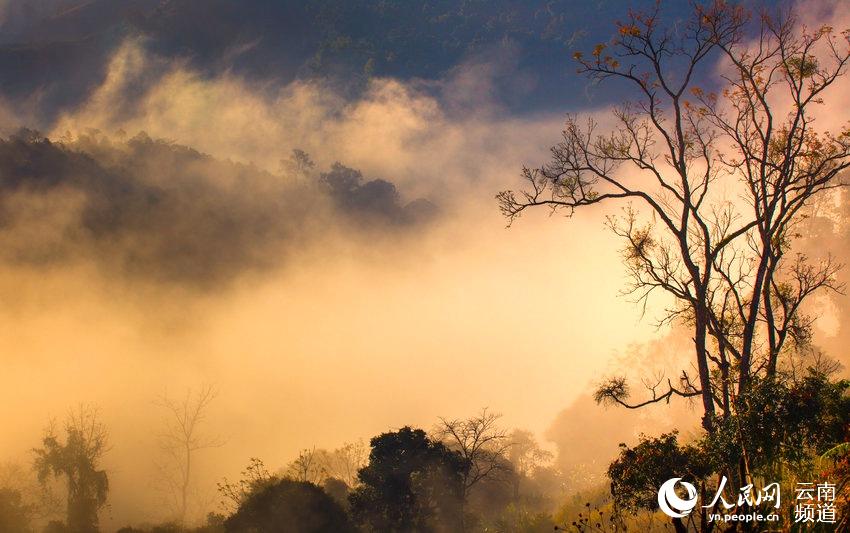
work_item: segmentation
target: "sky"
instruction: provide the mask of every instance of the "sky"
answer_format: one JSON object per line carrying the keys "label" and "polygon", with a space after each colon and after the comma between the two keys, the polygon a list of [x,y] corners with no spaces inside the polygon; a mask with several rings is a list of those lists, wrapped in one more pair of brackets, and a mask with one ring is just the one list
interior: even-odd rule
{"label": "sky", "polygon": [[[113,495],[106,523],[147,520],[157,512],[156,481],[151,473],[163,416],[156,399],[212,384],[218,392],[206,427],[223,445],[205,452],[199,487],[213,500],[215,481],[236,476],[252,456],[281,467],[308,446],[331,448],[408,424],[429,429],[439,417],[466,417],[485,407],[503,414],[504,426],[530,429],[551,448],[574,446],[573,455],[594,459],[592,440],[576,431],[593,421],[611,449],[642,430],[694,419],[688,406],[630,416],[589,405],[588,392],[609,372],[676,366],[684,350],[678,332],[653,327],[664,300],[653,300],[646,313],[620,294],[626,283],[618,240],[603,228],[608,208],[590,208],[569,218],[533,212],[507,228],[493,195],[517,184],[523,165],[540,165],[557,138],[567,112],[592,115],[603,124],[621,89],[597,87],[576,76],[570,51],[610,38],[626,8],[623,2],[495,2],[488,13],[462,11],[452,2],[435,2],[417,23],[354,1],[336,18],[333,1],[290,3],[179,0],[165,1],[0,0],[0,184],[5,194],[0,206],[0,403],[8,407],[0,413],[0,461],[26,462],[46,425],[78,404],[96,404],[110,432],[109,472]],[[841,347],[844,299],[821,301],[827,327],[818,333],[825,347]],[[811,21],[841,19],[839,3],[803,3]],[[846,234],[831,226],[825,230],[840,255],[847,252]],[[493,17],[487,31],[467,36],[485,15]],[[313,166],[292,158],[293,149],[308,153]],[[679,2],[667,16],[681,17]],[[443,13],[443,26],[429,23]]]}

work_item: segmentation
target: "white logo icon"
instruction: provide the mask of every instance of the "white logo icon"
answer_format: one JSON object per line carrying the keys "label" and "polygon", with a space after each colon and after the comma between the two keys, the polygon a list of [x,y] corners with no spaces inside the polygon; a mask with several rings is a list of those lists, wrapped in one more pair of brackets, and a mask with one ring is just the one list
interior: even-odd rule
{"label": "white logo icon", "polygon": [[[671,478],[660,486],[658,493],[658,503],[661,510],[667,515],[673,518],[682,518],[688,515],[695,508],[697,501],[697,491],[693,484],[682,481],[680,482],[681,478]],[[687,491],[687,499],[682,499],[676,494],[675,488],[678,481]]]}

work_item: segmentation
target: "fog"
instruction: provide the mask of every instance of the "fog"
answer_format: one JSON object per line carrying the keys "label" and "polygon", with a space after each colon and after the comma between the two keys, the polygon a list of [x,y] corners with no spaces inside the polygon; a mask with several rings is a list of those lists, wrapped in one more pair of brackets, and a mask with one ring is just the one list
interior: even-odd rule
{"label": "fog", "polygon": [[[651,319],[666,302],[653,300],[646,313],[619,293],[625,284],[618,241],[604,229],[602,212],[589,208],[569,219],[536,212],[507,228],[493,198],[497,191],[515,185],[521,167],[543,161],[562,124],[565,109],[523,116],[509,116],[487,95],[487,63],[471,63],[441,80],[441,99],[421,82],[375,78],[363,96],[350,101],[319,82],[294,82],[281,89],[251,85],[235,74],[207,77],[182,61],[158,57],[130,39],[113,54],[105,79],[85,102],[40,128],[47,140],[23,148],[10,139],[0,149],[4,161],[20,161],[30,149],[56,164],[36,176],[26,163],[3,175],[0,348],[2,353],[0,457],[27,465],[46,425],[80,403],[98,406],[112,443],[104,462],[110,477],[110,503],[102,522],[105,528],[163,518],[154,466],[164,414],[156,399],[210,384],[218,391],[203,429],[222,443],[199,454],[198,500],[207,511],[216,507],[215,481],[236,477],[251,456],[281,468],[303,448],[335,446],[406,425],[430,428],[439,416],[464,417],[485,406],[504,414],[503,425],[531,430],[552,447],[571,445],[571,457],[558,460],[565,469],[588,463],[597,475],[620,443],[646,431],[696,423],[686,402],[641,415],[591,406],[588,392],[607,374],[626,367],[637,378],[665,366],[675,373],[689,353],[680,333],[653,327]],[[376,183],[385,193],[376,204],[344,205],[318,186],[336,162],[363,173],[358,187]],[[846,347],[846,299],[824,300],[821,313],[833,319],[818,335],[825,347]],[[845,199],[821,227],[840,257],[848,256]],[[26,112],[0,103],[0,130],[10,133],[29,122]],[[309,154],[316,166],[301,175],[289,162],[295,148]],[[582,431],[593,423],[599,435]]]}
{"label": "fog", "polygon": [[[347,103],[318,87],[298,85],[268,97],[230,78],[205,80],[175,64],[164,67],[129,44],[119,50],[104,84],[82,108],[64,116],[47,136],[71,155],[84,152],[106,170],[102,181],[80,182],[74,172],[53,171],[51,183],[37,190],[15,187],[11,225],[4,235],[8,249],[0,289],[4,302],[2,349],[7,359],[0,402],[16,407],[4,415],[3,455],[24,461],[51,416],[60,418],[77,403],[96,404],[110,430],[112,447],[106,459],[112,485],[108,526],[149,518],[157,507],[152,465],[164,413],[154,405],[157,397],[210,383],[218,390],[206,431],[221,437],[225,444],[202,453],[203,473],[197,482],[215,502],[215,481],[236,475],[251,456],[281,467],[306,446],[330,447],[407,424],[429,427],[438,416],[463,416],[486,406],[503,413],[505,424],[540,432],[605,369],[615,348],[648,339],[653,333],[629,302],[616,297],[622,282],[617,245],[593,214],[568,220],[534,216],[507,230],[492,195],[515,178],[521,165],[543,155],[561,114],[522,119],[500,118],[485,108],[448,114],[434,98],[393,80],[376,80],[366,99]],[[335,160],[398,186],[401,205],[422,196],[437,205],[437,214],[427,220],[403,224],[386,217],[363,222],[279,170],[294,148],[304,149],[325,172]],[[128,110],[122,107],[123,86],[149,74],[152,62],[160,75]],[[211,155],[203,156],[132,140],[140,131]],[[91,195],[117,179],[125,181],[114,194]],[[151,190],[162,196],[162,201],[139,203]]]}

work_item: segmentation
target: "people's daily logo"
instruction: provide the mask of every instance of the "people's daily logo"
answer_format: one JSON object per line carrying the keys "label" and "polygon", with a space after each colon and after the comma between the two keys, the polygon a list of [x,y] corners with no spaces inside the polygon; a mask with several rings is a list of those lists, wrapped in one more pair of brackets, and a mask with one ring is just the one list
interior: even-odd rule
{"label": "people's daily logo", "polygon": [[[693,484],[687,482],[681,481],[681,478],[672,478],[663,483],[659,489],[658,494],[658,504],[662,511],[667,515],[673,518],[682,518],[686,516],[693,510],[697,503],[697,491]],[[675,489],[678,483],[687,491],[687,498],[682,498],[677,494]]]}
{"label": "people's daily logo", "polygon": [[[780,517],[781,491],[779,483],[771,483],[759,488],[750,483],[740,488],[736,497],[728,498],[726,491],[728,479],[722,476],[713,498],[700,508],[707,510],[705,518],[710,522],[779,522]],[[817,523],[836,524],[835,492],[835,483],[825,482],[819,484],[798,482],[796,490],[797,496],[794,507],[793,520],[795,524],[806,523]],[[660,510],[669,517],[679,519],[686,517],[697,507],[699,495],[695,486],[679,477],[675,477],[666,481],[659,487],[657,499]]]}

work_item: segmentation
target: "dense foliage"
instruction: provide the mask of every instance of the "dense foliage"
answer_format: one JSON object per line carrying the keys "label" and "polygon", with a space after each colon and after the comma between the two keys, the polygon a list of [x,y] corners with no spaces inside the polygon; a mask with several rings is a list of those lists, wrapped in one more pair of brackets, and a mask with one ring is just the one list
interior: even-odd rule
{"label": "dense foliage", "polygon": [[278,532],[283,533],[347,533],[356,531],[343,508],[320,488],[312,483],[283,479],[273,485],[264,488],[248,497],[233,515],[225,521],[224,526],[228,533]]}
{"label": "dense foliage", "polygon": [[405,427],[397,431],[383,434],[372,439],[372,449],[368,465],[360,470],[359,477],[361,484],[350,496],[352,514],[358,522],[377,531],[395,532],[412,531],[439,531],[441,527],[458,530],[461,519],[462,474],[470,466],[458,453],[450,450],[443,443],[431,441],[423,430]]}

